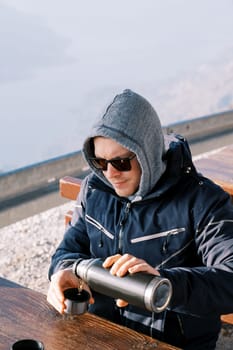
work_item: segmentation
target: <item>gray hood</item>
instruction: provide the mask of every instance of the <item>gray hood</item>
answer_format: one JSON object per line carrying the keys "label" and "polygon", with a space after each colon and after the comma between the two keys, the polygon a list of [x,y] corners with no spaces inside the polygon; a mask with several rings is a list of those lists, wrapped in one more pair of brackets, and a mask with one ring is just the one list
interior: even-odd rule
{"label": "gray hood", "polygon": [[102,117],[93,127],[89,136],[84,143],[83,150],[84,157],[95,174],[110,187],[112,187],[101,171],[97,171],[91,164],[87,158],[93,157],[93,144],[91,141],[94,137],[99,136],[107,137],[113,139],[124,147],[135,153],[142,169],[142,174],[140,184],[136,195],[142,198],[151,191],[165,170],[165,163],[162,158],[164,153],[164,138],[160,121],[155,111],[149,102],[141,96],[130,90],[124,90],[122,94],[116,95],[113,101],[108,107],[105,113]]}

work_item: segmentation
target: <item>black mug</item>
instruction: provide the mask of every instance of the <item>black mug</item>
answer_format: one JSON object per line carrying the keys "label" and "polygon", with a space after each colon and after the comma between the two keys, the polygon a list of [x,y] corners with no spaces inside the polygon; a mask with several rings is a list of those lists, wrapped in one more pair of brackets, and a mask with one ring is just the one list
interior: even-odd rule
{"label": "black mug", "polygon": [[12,350],[44,350],[44,346],[42,342],[32,339],[21,339],[12,344],[11,349]]}
{"label": "black mug", "polygon": [[66,314],[75,315],[82,314],[86,312],[88,308],[89,303],[90,295],[86,290],[80,290],[77,288],[70,288],[64,291],[64,292],[66,308],[65,311]]}

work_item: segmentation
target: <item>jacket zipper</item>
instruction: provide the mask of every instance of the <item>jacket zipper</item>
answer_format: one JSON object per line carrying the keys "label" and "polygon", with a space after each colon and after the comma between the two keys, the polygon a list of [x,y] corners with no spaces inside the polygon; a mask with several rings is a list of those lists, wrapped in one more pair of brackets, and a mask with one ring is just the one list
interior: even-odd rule
{"label": "jacket zipper", "polygon": [[177,229],[173,229],[166,231],[157,233],[149,235],[136,238],[132,239],[131,238],[131,243],[137,243],[149,240],[156,239],[164,237],[166,237],[168,238],[169,236],[178,234],[182,232],[185,232],[185,228],[175,228]]}
{"label": "jacket zipper", "polygon": [[103,233],[108,237],[113,240],[114,239],[114,235],[107,230],[96,220],[90,216],[86,214],[85,218],[87,219],[85,220],[94,226],[102,232],[100,233]]}
{"label": "jacket zipper", "polygon": [[131,205],[131,203],[129,202],[127,202],[124,213],[124,216],[120,223],[119,239],[118,246],[118,250],[119,254],[122,254],[123,246],[123,236],[124,226],[128,217],[129,212]]}

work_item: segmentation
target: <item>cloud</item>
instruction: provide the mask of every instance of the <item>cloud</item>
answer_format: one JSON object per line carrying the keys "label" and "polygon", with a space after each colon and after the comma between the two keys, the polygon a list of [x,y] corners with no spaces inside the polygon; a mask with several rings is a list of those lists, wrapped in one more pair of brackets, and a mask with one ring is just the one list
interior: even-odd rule
{"label": "cloud", "polygon": [[56,65],[62,65],[70,62],[74,59],[68,55],[67,50],[70,44],[70,40],[54,32],[44,20],[42,17],[24,13],[5,5],[0,5],[0,83],[30,78],[37,70]]}
{"label": "cloud", "polygon": [[164,125],[177,121],[186,120],[207,115],[213,114],[224,111],[233,109],[233,56],[231,52],[231,55],[225,55],[225,58],[207,65],[201,65],[196,70],[191,72],[185,76],[174,81],[169,82],[155,94],[154,99],[155,103],[154,104],[158,111]]}

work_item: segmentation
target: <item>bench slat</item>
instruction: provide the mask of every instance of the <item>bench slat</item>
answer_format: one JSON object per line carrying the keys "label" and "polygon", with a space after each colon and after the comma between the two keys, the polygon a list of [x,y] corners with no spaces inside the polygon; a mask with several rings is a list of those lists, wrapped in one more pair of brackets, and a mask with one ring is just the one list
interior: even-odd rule
{"label": "bench slat", "polygon": [[228,314],[224,315],[221,316],[221,321],[229,324],[233,325],[233,312],[232,314]]}
{"label": "bench slat", "polygon": [[59,182],[60,191],[60,195],[65,198],[67,198],[71,200],[76,200],[80,190],[82,180],[78,178],[75,178],[70,176],[66,176],[62,178],[61,178]]}

